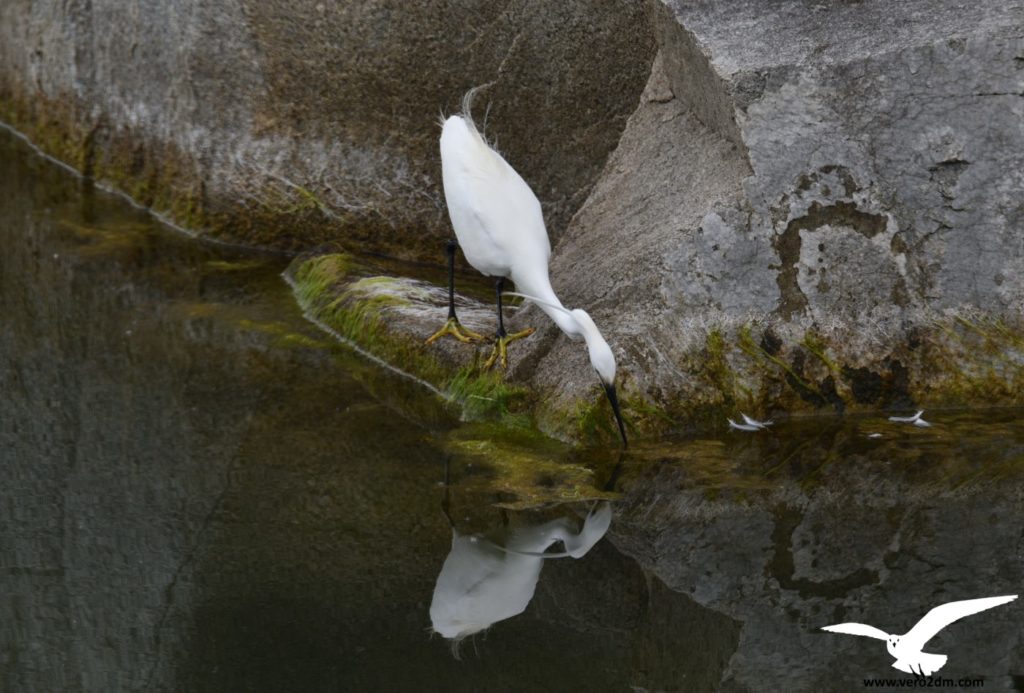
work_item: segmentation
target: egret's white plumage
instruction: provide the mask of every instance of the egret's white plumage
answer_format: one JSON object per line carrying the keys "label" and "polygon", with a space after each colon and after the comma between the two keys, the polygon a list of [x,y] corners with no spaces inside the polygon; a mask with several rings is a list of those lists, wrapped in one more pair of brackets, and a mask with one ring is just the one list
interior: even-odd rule
{"label": "egret's white plumage", "polygon": [[440,145],[444,191],[451,221],[458,241],[468,262],[485,275],[511,279],[519,292],[530,297],[571,338],[585,340],[592,365],[597,372],[611,403],[624,441],[626,437],[614,388],[616,365],[613,353],[590,316],[581,309],[570,310],[564,307],[552,288],[548,272],[551,247],[539,201],[527,183],[483,137],[470,116],[474,89],[464,97],[462,113],[448,117],[443,123]]}
{"label": "egret's white plumage", "polygon": [[[608,531],[612,517],[611,505],[606,502],[600,504],[588,514],[578,534],[565,519],[558,519],[536,527],[524,527],[513,531],[506,546],[499,546],[485,539],[464,535],[452,528],[452,547],[437,578],[430,608],[430,614],[433,630],[444,637],[457,640],[484,630],[495,623],[523,613],[533,597],[544,560],[565,557],[582,558]],[[564,553],[546,553],[547,548],[560,541],[566,549]]]}
{"label": "egret's white plumage", "polygon": [[[594,322],[586,312],[581,309],[568,310],[559,303],[545,300],[533,295],[522,292],[505,292],[505,295],[518,296],[536,304],[552,317],[558,315],[569,325],[572,331],[562,328],[573,340],[583,339],[587,345],[591,363],[603,383],[610,385],[614,383],[616,365],[613,353]],[[554,321],[561,325],[559,321]]]}

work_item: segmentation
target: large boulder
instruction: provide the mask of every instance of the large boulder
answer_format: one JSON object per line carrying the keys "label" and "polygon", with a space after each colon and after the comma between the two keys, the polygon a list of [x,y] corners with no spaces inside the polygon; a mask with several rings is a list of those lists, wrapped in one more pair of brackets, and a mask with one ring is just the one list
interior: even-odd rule
{"label": "large boulder", "polygon": [[[639,420],[652,403],[677,420],[742,408],[765,410],[1018,402],[1024,361],[1019,318],[1024,299],[1024,37],[1021,9],[1001,3],[909,2],[695,2],[667,0],[653,3],[652,22],[660,50],[645,93],[594,190],[555,250],[551,271],[556,289],[568,305],[587,307],[613,344],[628,391],[639,396],[632,417]],[[554,407],[596,390],[581,349],[546,330],[516,374],[557,391]]]}
{"label": "large boulder", "polygon": [[76,2],[13,0],[0,5],[0,116],[28,134],[49,153],[127,192],[183,226],[235,242],[299,249],[343,239],[353,248],[443,263],[440,239],[450,235],[440,184],[438,115],[455,110],[469,86],[494,83],[481,100],[481,111],[492,102],[487,129],[540,193],[553,233],[557,234],[586,197],[642,89],[656,48],[642,5],[626,0],[545,0],[539,3],[435,0],[414,3],[379,0],[339,3],[312,0],[231,0],[213,3],[184,0],[133,3],[130,8],[115,0]]}
{"label": "large boulder", "polygon": [[[512,3],[393,3],[377,0],[334,6],[313,0],[143,3],[128,12],[109,0],[75,3],[13,1],[0,8],[0,107],[45,148],[188,226],[244,242],[307,249],[327,240],[413,259],[440,258],[438,239],[449,234],[438,172],[436,117],[472,85],[493,82],[476,115],[542,200],[554,246],[551,280],[567,305],[589,309],[617,353],[624,409],[641,431],[703,419],[723,423],[725,414],[1020,402],[1024,391],[1024,240],[1024,36],[1018,4],[919,0],[842,3],[668,0]],[[531,340],[515,344],[509,379],[540,394],[542,426],[565,437],[579,437],[612,421],[581,345],[569,342],[533,307],[510,321],[543,327]]]}

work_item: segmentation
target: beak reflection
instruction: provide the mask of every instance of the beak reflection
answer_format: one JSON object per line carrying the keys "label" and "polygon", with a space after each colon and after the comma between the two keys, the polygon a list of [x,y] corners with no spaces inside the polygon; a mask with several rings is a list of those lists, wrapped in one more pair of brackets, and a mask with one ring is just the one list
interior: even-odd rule
{"label": "beak reflection", "polygon": [[628,447],[627,437],[617,397],[617,393],[614,384],[609,385],[605,384],[604,388],[614,414],[623,443],[623,448]]}

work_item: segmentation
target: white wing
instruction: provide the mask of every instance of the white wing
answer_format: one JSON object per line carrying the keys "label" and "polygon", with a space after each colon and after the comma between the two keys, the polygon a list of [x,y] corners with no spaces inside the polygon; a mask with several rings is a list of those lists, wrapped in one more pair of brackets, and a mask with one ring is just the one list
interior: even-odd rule
{"label": "white wing", "polygon": [[484,274],[508,277],[522,267],[542,269],[546,278],[550,246],[539,201],[520,175],[482,138],[470,121],[460,116],[452,116],[444,124],[440,141],[444,190],[452,224],[466,258],[473,266]]}
{"label": "white wing", "polygon": [[839,633],[870,637],[882,640],[887,640],[889,635],[883,631],[870,625],[858,623],[843,623],[824,627],[823,626],[822,630]]}
{"label": "white wing", "polygon": [[1017,599],[1017,595],[1003,596],[957,601],[944,604],[932,609],[908,632],[902,638],[901,645],[909,646],[920,651],[932,637],[947,626],[960,619]]}

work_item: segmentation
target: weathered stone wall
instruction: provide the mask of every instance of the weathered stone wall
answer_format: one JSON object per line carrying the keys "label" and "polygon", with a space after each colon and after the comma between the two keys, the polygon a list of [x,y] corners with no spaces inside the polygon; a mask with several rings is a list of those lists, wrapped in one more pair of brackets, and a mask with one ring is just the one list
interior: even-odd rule
{"label": "weathered stone wall", "polygon": [[495,82],[481,103],[492,102],[487,129],[537,189],[556,237],[585,198],[642,90],[656,48],[641,5],[627,0],[547,0],[539,3],[435,0],[413,3],[379,0],[340,3],[311,0],[146,1],[126,4],[115,0],[13,0],[0,5],[0,117],[24,131],[50,153],[126,191],[186,227],[245,243],[300,249],[341,238],[357,249],[381,251],[410,259],[442,258],[437,240],[450,235],[441,192],[437,118],[442,111],[453,111],[469,86]]}
{"label": "weathered stone wall", "polygon": [[[641,431],[743,409],[761,412],[1022,402],[1024,378],[1024,3],[867,0],[849,3],[583,0],[533,3],[323,3],[233,2],[65,3],[16,1],[0,7],[0,104],[5,115],[49,150],[193,228],[205,228],[221,237],[297,249],[332,241],[409,258],[437,257],[437,239],[449,234],[438,173],[435,118],[471,85],[494,80],[487,131],[541,197],[555,246],[550,274],[565,304],[589,309],[617,354],[626,413]],[[599,408],[568,416],[582,400],[601,401],[583,349],[567,340],[534,308],[511,320],[543,328],[514,349],[509,380],[541,392],[547,429],[574,438],[592,422],[611,420]]]}
{"label": "weathered stone wall", "polygon": [[[874,407],[1020,401],[1023,357],[1020,318],[1024,300],[1024,46],[1024,5],[1019,3],[869,2],[827,4],[803,2],[666,2],[653,2],[652,23],[661,49],[645,93],[594,190],[555,250],[551,271],[556,288],[567,304],[587,307],[613,343],[629,390],[686,418],[711,410]],[[517,375],[556,388],[567,403],[592,386],[582,350],[547,329]]]}

